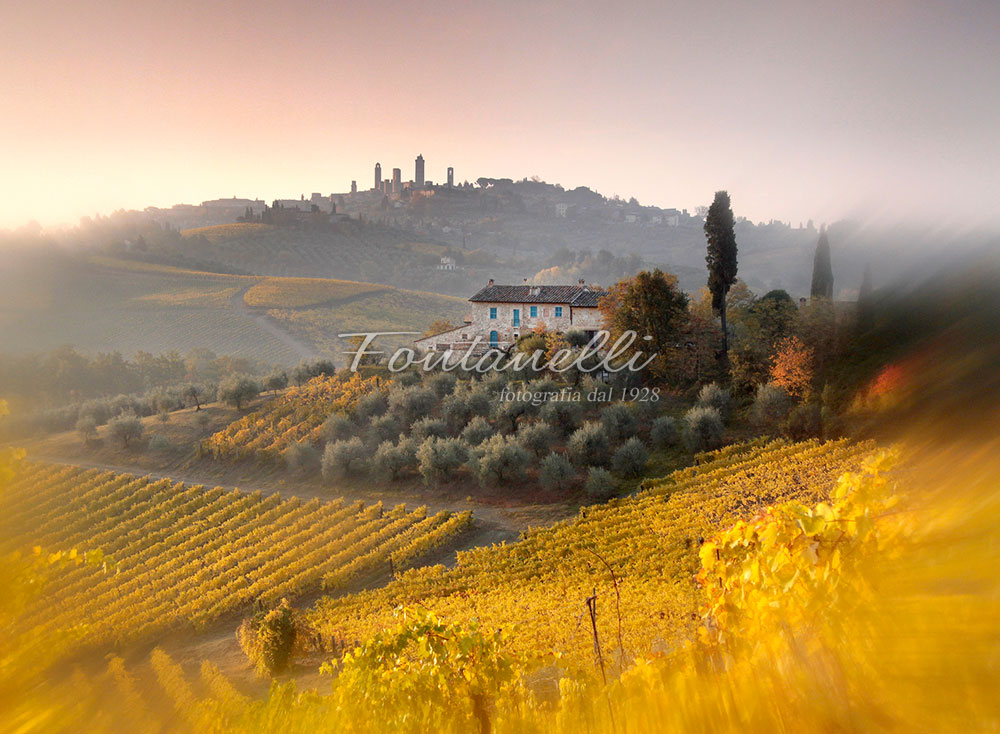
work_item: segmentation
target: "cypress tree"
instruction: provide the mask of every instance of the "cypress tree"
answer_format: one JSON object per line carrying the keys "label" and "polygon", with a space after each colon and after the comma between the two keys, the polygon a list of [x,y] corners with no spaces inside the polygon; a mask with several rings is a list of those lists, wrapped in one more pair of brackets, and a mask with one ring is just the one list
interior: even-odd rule
{"label": "cypress tree", "polygon": [[723,338],[722,347],[722,361],[726,361],[728,357],[728,339],[726,315],[726,296],[736,279],[737,269],[737,246],[734,230],[734,218],[728,193],[724,191],[718,191],[712,204],[709,208],[704,225],[707,242],[708,287],[712,295],[712,309],[720,315]]}
{"label": "cypress tree", "polygon": [[815,253],[811,287],[811,298],[819,297],[831,300],[833,295],[833,277],[829,241],[824,227],[820,233]]}

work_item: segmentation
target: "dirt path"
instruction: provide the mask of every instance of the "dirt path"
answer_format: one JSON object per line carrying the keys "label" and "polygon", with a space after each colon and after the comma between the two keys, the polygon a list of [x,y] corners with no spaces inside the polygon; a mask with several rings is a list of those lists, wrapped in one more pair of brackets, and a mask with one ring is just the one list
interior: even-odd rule
{"label": "dirt path", "polygon": [[305,360],[312,360],[317,359],[321,356],[311,347],[300,341],[276,324],[267,314],[252,309],[245,304],[244,295],[254,284],[250,284],[230,297],[230,303],[234,310],[242,316],[253,321],[260,327],[274,336]]}

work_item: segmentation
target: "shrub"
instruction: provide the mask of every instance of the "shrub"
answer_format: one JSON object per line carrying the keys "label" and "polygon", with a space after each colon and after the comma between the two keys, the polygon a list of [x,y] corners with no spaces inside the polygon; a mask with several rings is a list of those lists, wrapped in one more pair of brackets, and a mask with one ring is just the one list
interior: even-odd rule
{"label": "shrub", "polygon": [[302,474],[306,474],[311,473],[320,468],[321,464],[321,459],[319,451],[312,444],[306,441],[291,444],[285,449],[284,456],[286,465],[290,471]]}
{"label": "shrub", "polygon": [[88,444],[98,438],[97,421],[90,415],[84,415],[77,420],[75,427],[77,433],[84,444]]}
{"label": "shrub", "polygon": [[420,474],[428,485],[443,483],[449,481],[455,471],[459,469],[468,459],[468,445],[459,439],[449,438],[429,437],[422,442],[416,452],[416,457]]}
{"label": "shrub", "polygon": [[155,452],[167,452],[173,450],[173,444],[167,436],[160,434],[155,434],[149,438],[148,449]]}
{"label": "shrub", "polygon": [[685,413],[682,434],[682,440],[686,449],[693,453],[719,448],[722,444],[724,429],[720,414],[715,408],[703,406],[696,406]]}
{"label": "shrub", "polygon": [[374,418],[369,425],[368,432],[369,439],[373,445],[377,445],[385,441],[395,439],[402,433],[402,427],[399,421],[394,417],[390,415],[385,415]]}
{"label": "shrub", "polygon": [[823,428],[821,408],[818,404],[809,403],[796,406],[789,414],[785,426],[785,432],[788,437],[798,441],[820,436]]}
{"label": "shrub", "polygon": [[544,406],[540,412],[541,419],[560,430],[565,436],[573,433],[580,425],[583,413],[582,407],[578,403],[562,401],[550,401]]}
{"label": "shrub", "polygon": [[723,422],[727,421],[730,415],[731,399],[729,391],[724,389],[714,382],[709,384],[704,385],[699,392],[696,405],[702,407],[707,407],[714,408],[718,411],[720,418]]}
{"label": "shrub", "polygon": [[539,473],[539,480],[542,487],[546,489],[559,491],[566,489],[572,485],[576,478],[576,473],[570,461],[560,454],[550,453],[541,461]]}
{"label": "shrub", "polygon": [[407,470],[416,467],[416,443],[410,439],[403,439],[397,445],[388,440],[381,443],[375,453],[372,460],[372,469],[377,477],[384,480],[395,480]]}
{"label": "shrub", "polygon": [[321,426],[320,434],[324,441],[329,442],[349,439],[356,434],[357,430],[355,425],[345,413],[340,412],[336,412],[329,415]]}
{"label": "shrub", "polygon": [[584,484],[584,492],[591,499],[601,501],[606,500],[614,496],[617,492],[617,486],[614,478],[610,472],[605,469],[597,467],[591,467],[588,472],[587,478]]}
{"label": "shrub", "polygon": [[650,440],[654,449],[661,449],[678,444],[679,438],[677,424],[674,418],[670,416],[660,416],[653,421],[650,431]]}
{"label": "shrub", "polygon": [[331,361],[321,359],[313,362],[303,361],[293,370],[292,377],[296,384],[301,385],[318,376],[335,376],[335,367]]}
{"label": "shrub", "polygon": [[456,378],[453,374],[441,372],[430,376],[427,380],[428,386],[440,399],[453,392],[456,384]]}
{"label": "shrub", "polygon": [[776,432],[788,415],[792,402],[790,397],[785,390],[772,383],[768,383],[758,386],[755,399],[750,411],[750,422],[759,430],[770,432]]}
{"label": "shrub", "polygon": [[556,432],[554,428],[545,422],[537,422],[522,426],[518,434],[518,440],[523,447],[534,454],[539,457],[546,453],[550,448],[554,442],[556,437]]}
{"label": "shrub", "polygon": [[437,437],[442,438],[447,436],[448,432],[447,424],[443,420],[430,417],[425,417],[414,422],[411,428],[411,436],[419,442],[429,437]]}
{"label": "shrub", "polygon": [[267,390],[274,392],[285,389],[288,385],[289,381],[289,377],[285,371],[279,370],[272,373],[265,378],[263,386]]}
{"label": "shrub", "polygon": [[128,448],[131,442],[140,440],[143,434],[144,428],[142,421],[133,413],[122,413],[109,421],[108,426],[108,432],[111,438],[121,442],[123,448]]}
{"label": "shrub", "polygon": [[420,387],[406,387],[391,392],[388,401],[389,411],[408,427],[417,419],[430,413],[438,402],[436,394],[431,389]]}
{"label": "shrub", "polygon": [[624,477],[635,477],[641,475],[645,468],[648,457],[648,452],[645,445],[637,438],[630,438],[616,449],[612,458],[612,468],[614,472]]}
{"label": "shrub", "polygon": [[602,408],[600,415],[600,421],[611,444],[617,444],[636,435],[639,427],[638,421],[628,406],[622,403],[615,403]]}
{"label": "shrub", "polygon": [[505,483],[523,481],[525,474],[525,469],[530,459],[530,455],[514,438],[500,435],[495,435],[482,444],[476,467],[479,480],[482,486],[498,486]]}
{"label": "shrub", "polygon": [[601,425],[592,421],[588,421],[571,435],[567,445],[569,453],[574,463],[579,466],[602,466],[608,463],[611,453],[610,442],[606,433]]}
{"label": "shrub", "polygon": [[365,421],[378,416],[384,415],[388,407],[388,402],[384,393],[380,392],[373,392],[360,397],[356,403],[354,412],[356,417],[361,421]]}
{"label": "shrub", "polygon": [[477,416],[471,420],[462,432],[461,436],[463,440],[471,446],[477,446],[491,436],[495,431],[492,425],[483,417]]}
{"label": "shrub", "polygon": [[259,395],[261,386],[249,376],[240,374],[234,374],[225,378],[219,385],[218,399],[232,406],[241,411],[245,404]]}
{"label": "shrub", "polygon": [[325,478],[333,478],[359,474],[365,470],[367,463],[367,452],[360,438],[355,437],[348,440],[338,440],[326,444],[322,460],[322,473]]}
{"label": "shrub", "polygon": [[259,612],[251,618],[243,620],[237,632],[237,638],[243,651],[261,675],[273,675],[284,671],[288,666],[295,643],[296,635],[295,613],[286,598],[282,600],[278,607],[266,612]]}

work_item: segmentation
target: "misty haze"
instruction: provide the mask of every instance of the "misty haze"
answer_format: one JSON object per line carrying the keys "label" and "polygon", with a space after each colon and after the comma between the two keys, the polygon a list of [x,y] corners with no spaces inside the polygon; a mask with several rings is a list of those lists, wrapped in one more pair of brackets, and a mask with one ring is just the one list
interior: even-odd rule
{"label": "misty haze", "polygon": [[381,732],[996,731],[999,638],[1000,198],[1000,8],[986,0],[739,4],[393,3],[268,5],[86,4],[71,0],[56,8],[28,4],[0,10],[7,37],[0,51],[0,566],[0,730],[23,732]]}

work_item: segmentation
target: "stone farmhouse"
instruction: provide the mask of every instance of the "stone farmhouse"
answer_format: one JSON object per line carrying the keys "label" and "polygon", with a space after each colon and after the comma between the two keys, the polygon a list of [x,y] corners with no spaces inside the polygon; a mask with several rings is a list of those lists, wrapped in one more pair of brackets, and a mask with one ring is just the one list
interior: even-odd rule
{"label": "stone farmhouse", "polygon": [[546,330],[558,332],[581,331],[591,337],[602,327],[602,318],[598,306],[599,299],[605,295],[605,291],[587,286],[583,280],[574,285],[498,285],[491,279],[486,286],[470,298],[471,312],[463,325],[452,330],[417,340],[414,344],[419,351],[455,351],[464,352],[479,338],[478,352],[493,349],[508,350],[521,335],[531,332],[540,324],[544,324]]}

